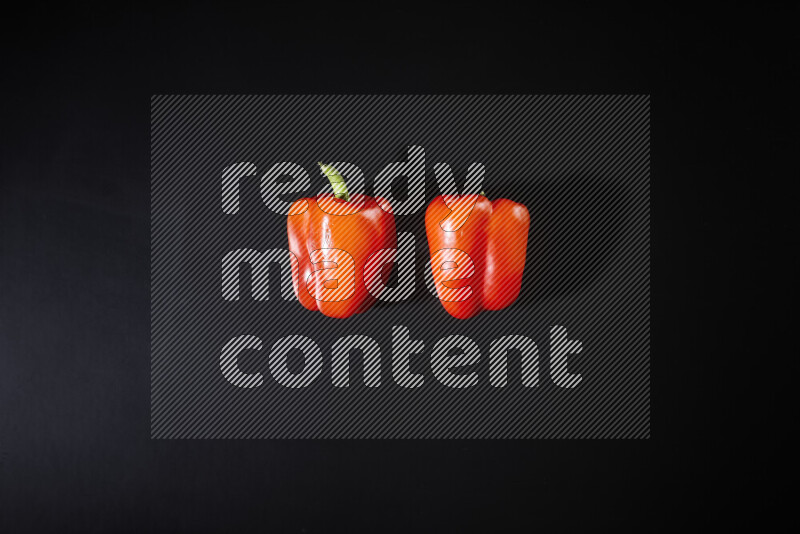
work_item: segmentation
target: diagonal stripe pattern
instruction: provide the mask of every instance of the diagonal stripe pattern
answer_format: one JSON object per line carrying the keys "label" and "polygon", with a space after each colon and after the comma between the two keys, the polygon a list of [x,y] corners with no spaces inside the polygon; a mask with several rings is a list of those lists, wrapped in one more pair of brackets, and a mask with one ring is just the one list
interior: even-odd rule
{"label": "diagonal stripe pattern", "polygon": [[[650,438],[650,98],[644,95],[490,96],[444,95],[296,95],[250,96],[168,95],[151,98],[151,436],[155,438],[496,438]],[[398,234],[413,253],[413,287],[401,284],[368,312],[342,321],[307,312],[290,294],[287,259],[261,262],[257,275],[237,265],[260,260],[262,252],[286,249],[286,215],[294,200],[327,189],[317,161],[350,163],[350,173],[362,173],[364,194],[394,198]],[[488,198],[508,198],[529,207],[531,223],[522,293],[513,306],[462,322],[448,316],[425,282],[433,282],[423,223],[425,205],[440,192],[463,195],[480,176]],[[424,181],[381,180],[379,176],[405,175]],[[281,174],[295,180],[276,188],[263,185],[280,183]],[[332,200],[329,210],[346,208]]]}

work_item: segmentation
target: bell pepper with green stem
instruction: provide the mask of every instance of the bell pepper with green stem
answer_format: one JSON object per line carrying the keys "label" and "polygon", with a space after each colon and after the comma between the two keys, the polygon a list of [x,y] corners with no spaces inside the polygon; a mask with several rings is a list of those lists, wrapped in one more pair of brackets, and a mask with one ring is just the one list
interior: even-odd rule
{"label": "bell pepper with green stem", "polygon": [[[321,169],[331,183],[333,194],[320,194],[315,197],[299,199],[291,205],[287,222],[289,248],[297,261],[292,261],[292,280],[295,293],[304,308],[335,318],[346,318],[369,309],[376,302],[376,296],[369,292],[365,283],[365,266],[370,256],[382,249],[396,249],[397,243],[394,217],[387,200],[349,193],[343,178],[332,166],[320,164]],[[388,282],[388,273],[380,272],[383,282]]]}

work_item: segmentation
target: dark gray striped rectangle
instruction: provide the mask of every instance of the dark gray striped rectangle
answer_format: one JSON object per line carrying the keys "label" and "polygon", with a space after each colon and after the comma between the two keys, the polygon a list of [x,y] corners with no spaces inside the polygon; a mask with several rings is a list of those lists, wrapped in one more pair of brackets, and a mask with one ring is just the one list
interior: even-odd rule
{"label": "dark gray striped rectangle", "polygon": [[[648,96],[288,96],[153,96],[151,103],[151,435],[155,438],[650,438],[650,165]],[[411,144],[425,147],[426,202],[438,194],[433,163],[447,162],[462,181],[471,162],[486,165],[485,191],[488,198],[508,198],[527,205],[532,221],[521,298],[510,308],[462,321],[451,318],[425,288],[423,265],[429,259],[423,221],[425,211],[397,216],[397,229],[415,236],[416,290],[407,301],[379,303],[366,313],[342,321],[305,310],[297,301],[282,300],[278,270],[271,272],[269,300],[253,300],[249,279],[243,274],[240,300],[224,300],[221,288],[221,260],[230,250],[287,248],[286,217],[270,211],[260,199],[259,177],[275,163],[289,161],[302,165],[313,177],[313,192],[325,187],[315,162],[351,161],[365,173],[368,194],[377,173],[392,162],[405,161]],[[292,389],[279,385],[269,374],[269,349],[278,338],[304,335],[320,347],[324,361],[322,374],[309,387]],[[478,386],[461,389],[445,388],[432,374],[429,358],[435,342],[450,335],[468,336],[481,351]],[[371,336],[381,348],[381,386],[366,387],[360,357],[351,357],[349,388],[331,384],[331,348],[337,339],[352,335]],[[492,340],[513,335],[530,337],[539,347],[539,386],[523,387],[518,352],[509,352],[507,387],[491,386],[487,357]],[[426,347],[411,367],[425,376],[424,386],[409,390],[394,383],[391,373],[392,328],[403,326]],[[232,337],[257,335],[265,349],[243,353],[238,364],[244,372],[264,374],[262,387],[241,389],[228,382],[219,368],[222,348]],[[569,356],[569,370],[582,376],[575,388],[560,387],[550,379],[550,333],[553,326],[566,327],[569,338],[582,342],[582,352]],[[222,170],[243,161],[255,165],[255,174],[241,180],[239,212],[232,216],[221,209]]]}

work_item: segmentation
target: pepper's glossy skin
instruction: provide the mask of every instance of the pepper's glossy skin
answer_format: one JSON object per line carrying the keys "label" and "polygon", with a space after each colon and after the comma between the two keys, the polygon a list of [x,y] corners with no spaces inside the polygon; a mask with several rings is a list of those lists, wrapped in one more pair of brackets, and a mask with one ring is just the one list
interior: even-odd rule
{"label": "pepper's glossy skin", "polygon": [[[466,195],[462,197],[436,197],[427,207],[425,219],[426,230],[431,256],[438,264],[432,264],[433,275],[440,301],[449,314],[459,319],[466,319],[479,314],[484,310],[499,310],[511,305],[519,295],[525,263],[530,216],[526,206],[507,199],[491,201],[482,195]],[[443,227],[455,228],[453,218],[459,218],[458,211],[451,210],[448,203],[453,206],[456,198],[460,198],[459,202],[475,203],[472,211],[462,210],[463,218],[468,213],[467,220],[453,231],[447,231]],[[467,286],[471,288],[470,296],[454,298],[448,288],[463,288]],[[464,256],[455,256],[454,250],[466,252],[471,260],[474,272],[458,260]],[[448,248],[449,258],[436,253]],[[444,222],[448,217],[452,217],[449,222]]]}
{"label": "pepper's glossy skin", "polygon": [[[384,199],[355,194],[348,203],[329,194],[321,194],[311,198],[304,198],[292,203],[287,221],[289,248],[298,261],[293,261],[292,274],[295,293],[303,306],[310,310],[318,310],[328,317],[344,318],[367,311],[377,300],[367,289],[364,279],[364,267],[370,256],[381,249],[397,247],[397,241],[394,216],[389,205]],[[381,275],[385,284],[388,280],[388,272]],[[348,254],[354,265],[346,265],[349,261]]]}

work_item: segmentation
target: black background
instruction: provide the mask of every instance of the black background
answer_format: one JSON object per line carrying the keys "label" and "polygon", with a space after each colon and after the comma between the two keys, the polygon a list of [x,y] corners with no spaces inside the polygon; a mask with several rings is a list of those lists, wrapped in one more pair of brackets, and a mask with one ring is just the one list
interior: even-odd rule
{"label": "black background", "polygon": [[[689,527],[699,523],[762,526],[781,512],[779,445],[787,432],[770,417],[787,396],[793,367],[780,343],[791,333],[788,308],[766,306],[773,282],[797,271],[796,238],[784,239],[793,224],[782,190],[793,174],[784,165],[798,150],[787,113],[794,94],[787,81],[797,69],[797,10],[700,12],[678,10],[553,12],[533,5],[527,12],[489,11],[486,6],[438,11],[400,6],[381,11],[266,7],[258,12],[214,9],[202,3],[155,10],[117,9],[106,4],[56,8],[28,3],[23,14],[3,17],[0,227],[0,521],[1,531],[431,531]],[[149,96],[171,93],[652,93],[652,439],[644,441],[150,441],[149,432]],[[793,282],[772,299],[783,302],[794,295]]]}

